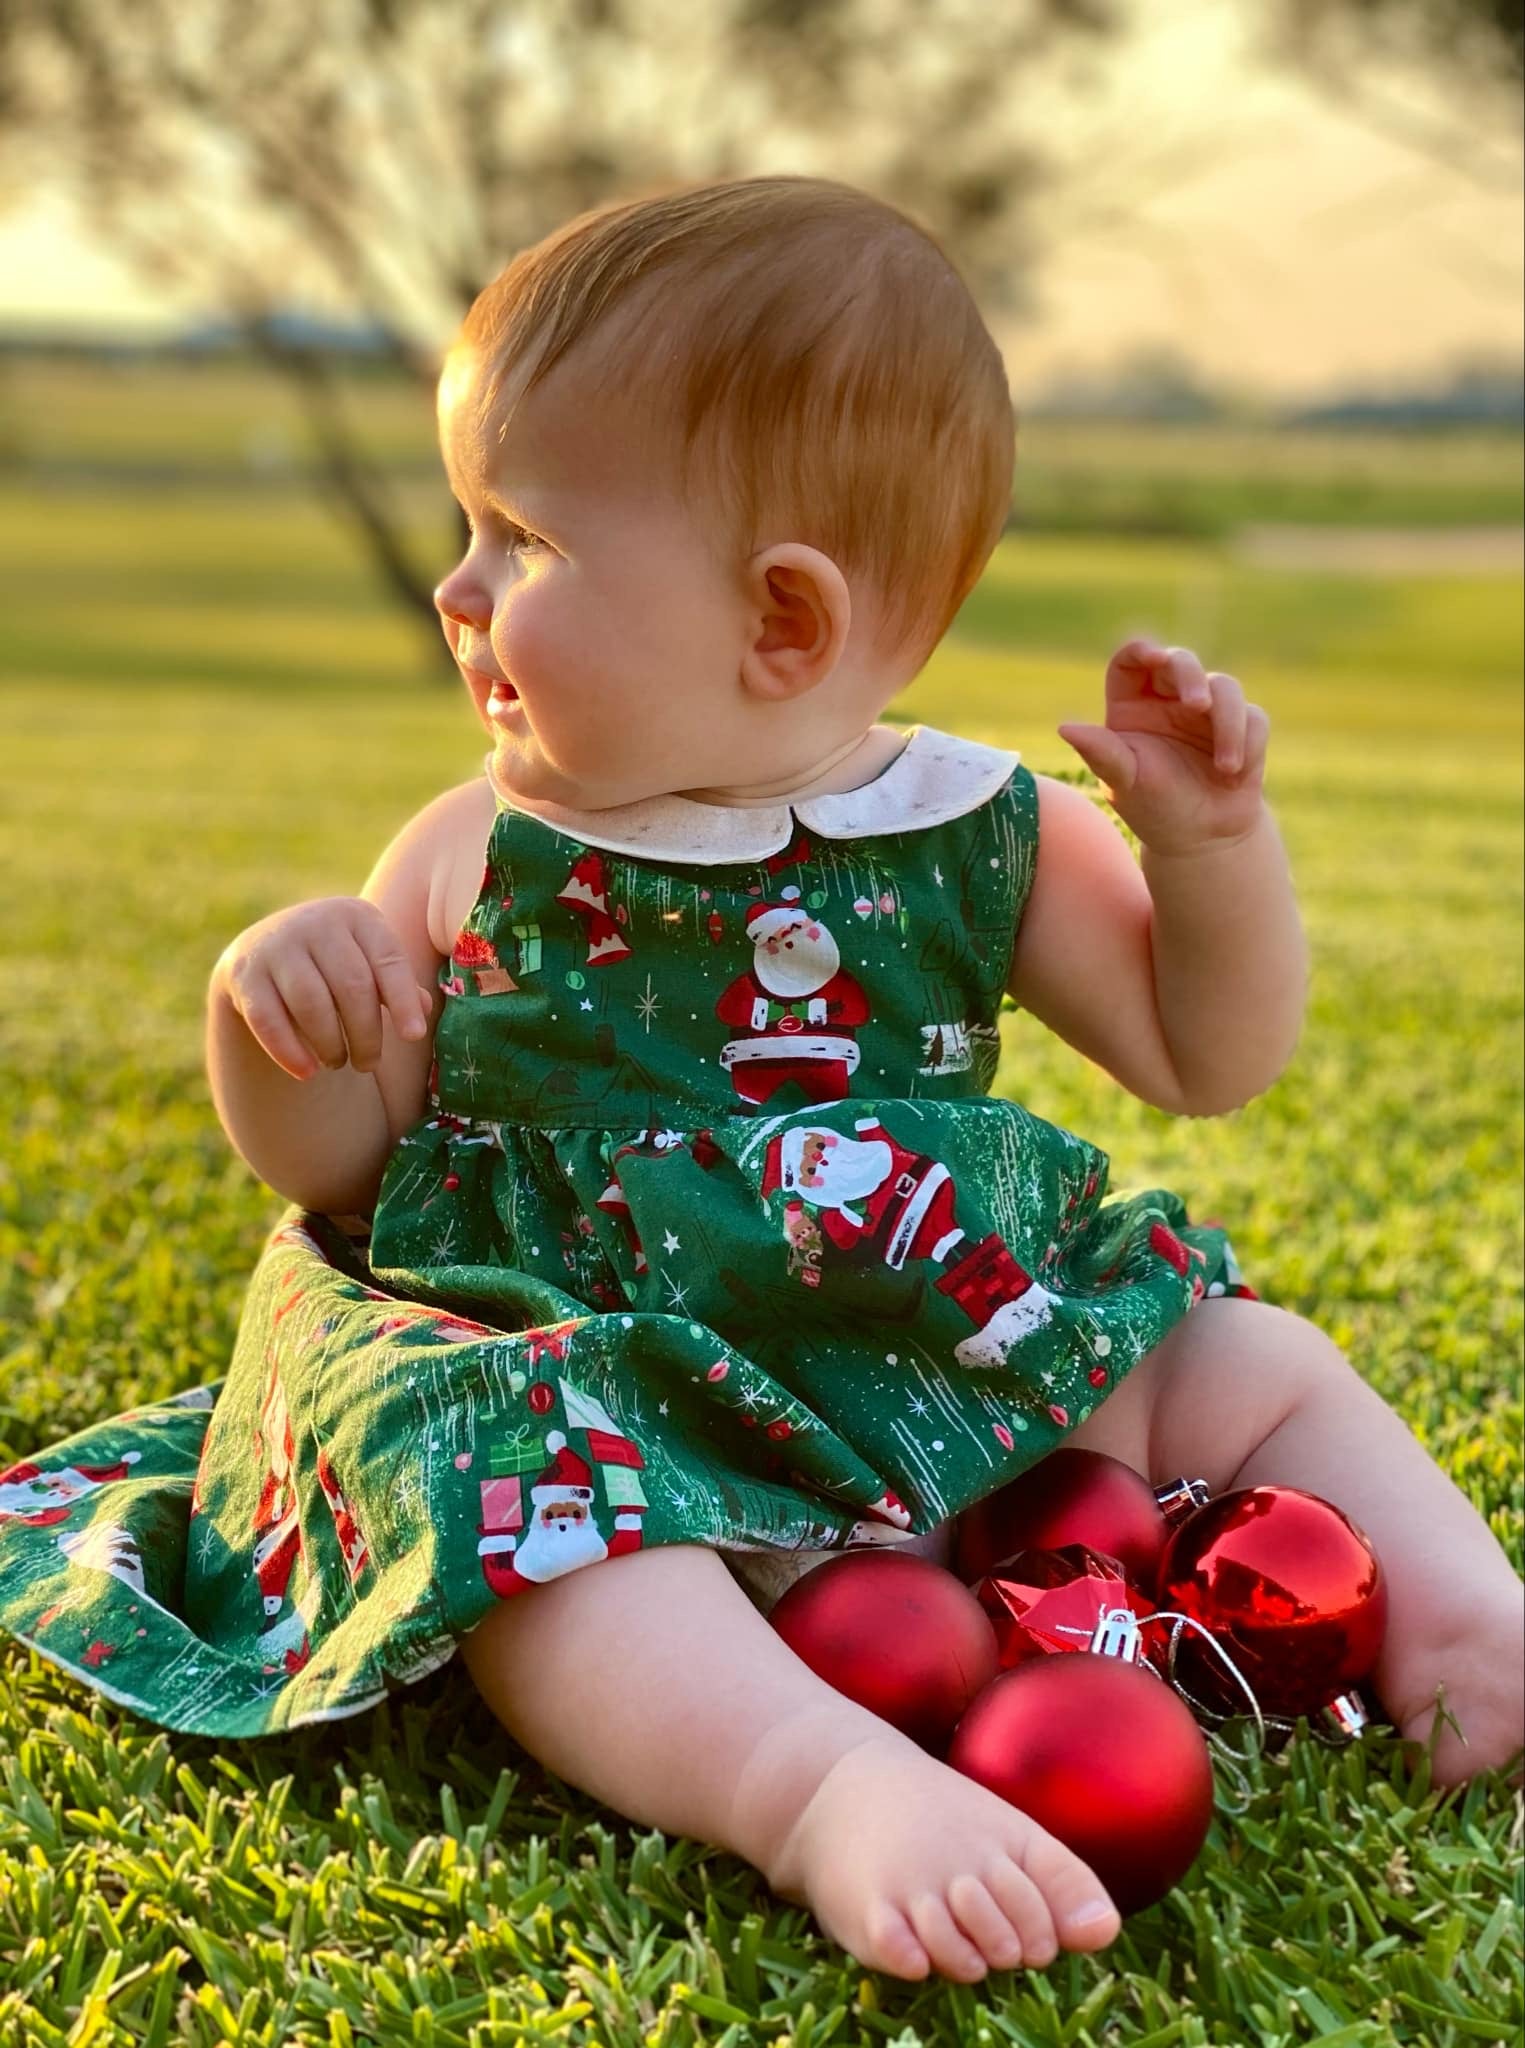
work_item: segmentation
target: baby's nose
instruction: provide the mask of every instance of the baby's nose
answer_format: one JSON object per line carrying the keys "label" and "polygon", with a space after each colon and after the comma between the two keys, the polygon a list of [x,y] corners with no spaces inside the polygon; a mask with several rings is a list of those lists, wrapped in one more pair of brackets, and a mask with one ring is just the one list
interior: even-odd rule
{"label": "baby's nose", "polygon": [[485,633],[491,621],[491,602],[479,584],[459,571],[453,571],[434,589],[433,600],[436,608],[443,618],[458,625],[473,627]]}

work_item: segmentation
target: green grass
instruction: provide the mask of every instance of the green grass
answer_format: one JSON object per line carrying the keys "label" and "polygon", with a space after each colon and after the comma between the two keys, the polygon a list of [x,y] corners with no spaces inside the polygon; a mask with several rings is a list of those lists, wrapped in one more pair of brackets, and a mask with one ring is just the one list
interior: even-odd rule
{"label": "green grass", "polygon": [[[1186,1881],[1100,1957],[966,1987],[866,1976],[736,1859],[635,1829],[544,1773],[503,1735],[455,1667],[362,1718],[247,1744],[172,1736],[109,1707],[13,1645],[0,1652],[0,2041],[23,2048],[149,2043],[662,2044],[1068,2044],[1066,2048],[1509,2043],[1520,2033],[1518,1803],[1491,1779],[1440,1799],[1384,1736],[1338,1755],[1306,1741],[1254,1766],[1243,1812],[1226,1777],[1209,1845]],[[202,1069],[202,997],[211,962],[235,931],[283,902],[357,889],[382,843],[428,795],[479,768],[484,742],[463,701],[435,686],[414,629],[385,612],[328,516],[298,500],[21,494],[0,491],[0,664],[8,674],[0,837],[8,899],[0,937],[0,1462],[225,1370],[253,1253],[282,1206],[229,1152]],[[1312,1003],[1299,1052],[1273,1090],[1231,1118],[1174,1121],[1136,1101],[1025,1018],[1008,1017],[1001,1089],[1107,1146],[1117,1187],[1165,1184],[1228,1225],[1252,1285],[1330,1331],[1521,1556],[1521,881],[1519,592],[1507,581],[1270,576],[1209,542],[1047,538],[1003,546],[957,633],[896,712],[1021,747],[1039,770],[1071,769],[1056,721],[1099,714],[1102,664],[1115,639],[1142,627],[1195,645],[1272,714],[1269,794],[1289,847],[1316,959]]]}

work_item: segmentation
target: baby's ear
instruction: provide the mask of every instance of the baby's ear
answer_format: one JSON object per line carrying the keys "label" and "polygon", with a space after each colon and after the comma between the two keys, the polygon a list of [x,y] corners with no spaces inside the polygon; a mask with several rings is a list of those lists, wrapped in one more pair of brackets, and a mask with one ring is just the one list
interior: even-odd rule
{"label": "baby's ear", "polygon": [[780,700],[801,695],[823,682],[835,669],[847,642],[851,621],[851,600],[846,582],[836,564],[821,551],[799,543],[782,543],[757,554],[748,565],[748,638],[739,673],[744,687],[758,697]]}

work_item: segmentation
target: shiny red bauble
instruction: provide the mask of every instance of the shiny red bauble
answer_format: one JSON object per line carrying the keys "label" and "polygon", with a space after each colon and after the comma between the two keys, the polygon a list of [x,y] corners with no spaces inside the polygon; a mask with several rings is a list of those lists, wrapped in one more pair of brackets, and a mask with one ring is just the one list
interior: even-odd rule
{"label": "shiny red bauble", "polygon": [[1164,1895],[1189,1869],[1203,1845],[1212,1817],[1213,1779],[1207,1743],[1191,1712],[1169,1685],[1146,1669],[1107,1655],[1038,1657],[998,1676],[975,1700],[955,1730],[946,1761],[1029,1815],[1089,1865],[1124,1915],[1139,1911]]}
{"label": "shiny red bauble", "polygon": [[[1319,1497],[1292,1487],[1266,1484],[1240,1489],[1214,1499],[1191,1515],[1172,1535],[1160,1567],[1159,1607],[1184,1613],[1212,1632],[1244,1675],[1264,1713],[1289,1718],[1314,1714],[1372,1672],[1387,1625],[1387,1590],[1383,1571],[1369,1541],[1341,1510]],[[1249,1711],[1248,1703],[1211,1650],[1183,1630],[1176,1671],[1208,1706],[1226,1712]]]}
{"label": "shiny red bauble", "polygon": [[957,1571],[960,1577],[971,1583],[1024,1550],[1054,1550],[1080,1543],[1118,1559],[1130,1580],[1147,1591],[1153,1589],[1157,1565],[1167,1539],[1167,1522],[1153,1491],[1144,1478],[1120,1460],[1079,1448],[1057,1449],[1005,1487],[964,1511],[958,1519]]}
{"label": "shiny red bauble", "polygon": [[796,1581],[775,1604],[768,1618],[783,1640],[826,1682],[940,1755],[957,1720],[998,1669],[995,1631],[974,1594],[947,1570],[925,1558],[867,1549],[826,1560]]}

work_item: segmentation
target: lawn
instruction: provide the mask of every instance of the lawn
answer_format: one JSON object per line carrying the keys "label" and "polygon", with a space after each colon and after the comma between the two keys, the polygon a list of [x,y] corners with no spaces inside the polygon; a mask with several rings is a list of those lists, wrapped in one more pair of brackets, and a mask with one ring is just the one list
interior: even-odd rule
{"label": "lawn", "polygon": [[[1519,1803],[1495,1780],[1440,1799],[1381,1734],[1339,1754],[1306,1741],[1255,1765],[1243,1799],[1225,1776],[1210,1842],[1188,1879],[1100,1957],[966,1987],[866,1976],[736,1859],[626,1826],[517,1752],[451,1666],[369,1715],[254,1743],[170,1736],[102,1703],[13,1645],[0,1652],[0,2041],[22,2048],[148,2043],[662,2044],[974,2043],[1458,2048],[1520,2036]],[[8,676],[0,850],[9,887],[0,937],[0,1465],[112,1412],[221,1376],[255,1251],[283,1205],[230,1153],[201,1066],[202,998],[211,963],[233,933],[282,903],[358,889],[378,849],[419,803],[479,768],[484,742],[464,703],[431,680],[415,630],[386,612],[328,515],[304,498],[214,484],[188,494],[0,488],[0,666]],[[1060,718],[1100,716],[1104,657],[1126,633],[1148,628],[1233,671],[1273,718],[1268,793],[1290,850],[1315,957],[1313,1000],[1296,1058],[1269,1093],[1227,1119],[1175,1121],[1141,1104],[1023,1016],[1008,1016],[999,1088],[1109,1149],[1115,1187],[1176,1187],[1198,1215],[1225,1218],[1251,1284],[1330,1331],[1521,1556],[1521,764],[1519,594],[1512,578],[1277,574],[1211,537],[1094,539],[1048,532],[1005,542],[954,635],[894,713],[1019,747],[1045,773],[1079,766],[1053,730]]]}

